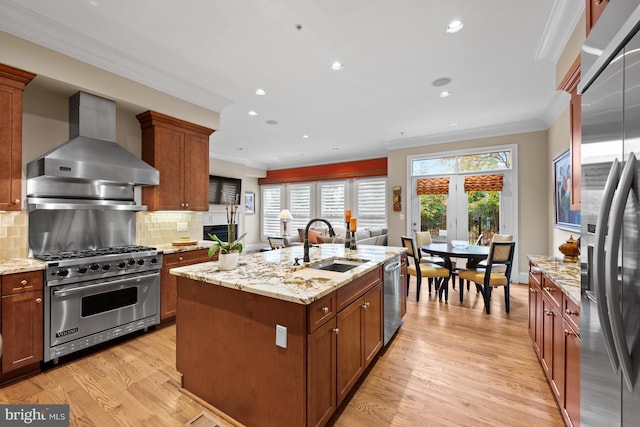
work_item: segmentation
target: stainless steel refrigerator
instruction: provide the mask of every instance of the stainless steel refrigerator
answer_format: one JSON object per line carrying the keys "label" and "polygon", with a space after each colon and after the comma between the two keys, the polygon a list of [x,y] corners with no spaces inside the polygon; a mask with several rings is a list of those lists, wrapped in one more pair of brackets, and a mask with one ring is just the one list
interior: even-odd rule
{"label": "stainless steel refrigerator", "polygon": [[582,70],[579,91],[582,95],[582,188],[581,197],[582,237],[581,242],[582,282],[580,323],[581,353],[580,400],[581,426],[640,426],[640,161],[640,27],[640,0],[612,0],[585,41],[582,50]]}

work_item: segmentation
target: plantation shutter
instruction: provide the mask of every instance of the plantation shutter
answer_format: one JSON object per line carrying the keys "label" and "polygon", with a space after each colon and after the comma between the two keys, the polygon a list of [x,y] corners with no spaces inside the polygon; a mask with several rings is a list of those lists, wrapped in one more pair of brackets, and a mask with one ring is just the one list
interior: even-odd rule
{"label": "plantation shutter", "polygon": [[278,219],[278,215],[282,208],[282,186],[262,186],[262,210],[263,214],[262,219],[262,228],[263,238],[265,241],[267,236],[280,236],[280,220]]}
{"label": "plantation shutter", "polygon": [[417,195],[426,195],[449,194],[449,177],[444,178],[438,178],[418,179],[416,191]]}
{"label": "plantation shutter", "polygon": [[503,174],[498,174],[496,175],[492,175],[470,176],[465,177],[464,186],[464,192],[475,191],[501,191],[503,187]]}
{"label": "plantation shutter", "polygon": [[312,202],[312,183],[304,183],[302,184],[293,184],[289,186],[289,209],[293,217],[288,228],[290,234],[296,234],[298,228],[304,228],[311,218],[312,210],[311,202]]}
{"label": "plantation shutter", "polygon": [[356,206],[357,224],[357,228],[383,227],[387,227],[386,208],[386,187],[387,181],[385,177],[370,179],[363,179],[355,181],[356,195]]}
{"label": "plantation shutter", "polygon": [[319,182],[320,202],[320,217],[328,220],[333,226],[344,225],[345,217],[345,204],[346,182],[342,181],[337,182]]}

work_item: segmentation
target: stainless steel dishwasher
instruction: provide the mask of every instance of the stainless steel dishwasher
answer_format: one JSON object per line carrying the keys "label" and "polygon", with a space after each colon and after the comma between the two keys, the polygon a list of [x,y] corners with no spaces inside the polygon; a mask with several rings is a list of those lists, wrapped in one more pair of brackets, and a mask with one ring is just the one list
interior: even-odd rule
{"label": "stainless steel dishwasher", "polygon": [[401,264],[400,257],[397,256],[385,263],[383,268],[384,276],[384,345],[386,346],[397,330],[402,325],[401,312],[402,289],[401,278]]}

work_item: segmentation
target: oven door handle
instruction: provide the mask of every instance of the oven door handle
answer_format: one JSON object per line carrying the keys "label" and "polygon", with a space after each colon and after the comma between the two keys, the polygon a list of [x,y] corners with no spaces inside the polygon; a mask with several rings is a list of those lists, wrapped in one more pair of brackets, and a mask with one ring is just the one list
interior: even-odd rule
{"label": "oven door handle", "polygon": [[142,279],[157,277],[160,275],[157,271],[156,273],[126,278],[84,286],[79,286],[71,288],[67,288],[57,289],[53,291],[53,296],[64,296],[93,289],[95,289],[120,283],[126,282],[134,280],[139,281]]}

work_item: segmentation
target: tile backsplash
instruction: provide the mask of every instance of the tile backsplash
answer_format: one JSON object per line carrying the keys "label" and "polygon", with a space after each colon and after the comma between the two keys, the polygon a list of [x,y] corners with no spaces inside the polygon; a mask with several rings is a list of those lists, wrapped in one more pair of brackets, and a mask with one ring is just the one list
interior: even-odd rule
{"label": "tile backsplash", "polygon": [[[202,240],[203,235],[203,217],[201,212],[155,211],[157,212],[138,212],[136,215],[136,244],[140,245],[151,246],[162,244],[167,244],[184,237],[196,240]],[[184,227],[187,231],[178,231],[179,226]]]}
{"label": "tile backsplash", "polygon": [[20,258],[26,258],[28,254],[28,213],[23,211],[15,212],[8,212],[2,211],[0,214],[0,260],[8,260]]}

